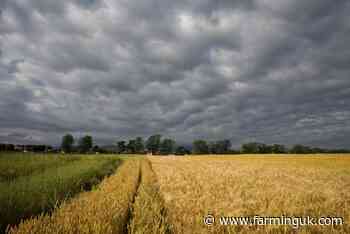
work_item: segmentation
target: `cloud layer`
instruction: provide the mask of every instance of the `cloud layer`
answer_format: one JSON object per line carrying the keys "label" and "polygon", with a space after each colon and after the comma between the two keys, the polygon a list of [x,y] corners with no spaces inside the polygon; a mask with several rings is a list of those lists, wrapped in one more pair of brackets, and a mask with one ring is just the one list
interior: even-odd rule
{"label": "cloud layer", "polygon": [[134,0],[77,0],[67,1],[45,0],[1,0],[0,8],[0,142],[41,142],[58,144],[63,133],[71,132],[77,135],[88,133],[96,137],[99,143],[109,143],[121,137],[147,136],[155,132],[176,138],[178,142],[187,143],[196,137],[211,140],[230,138],[235,145],[252,140],[268,143],[305,144],[328,147],[347,147],[350,139],[350,1],[344,0],[335,2],[324,0],[295,1],[289,0],[181,0],[177,1],[165,0],[138,1]]}

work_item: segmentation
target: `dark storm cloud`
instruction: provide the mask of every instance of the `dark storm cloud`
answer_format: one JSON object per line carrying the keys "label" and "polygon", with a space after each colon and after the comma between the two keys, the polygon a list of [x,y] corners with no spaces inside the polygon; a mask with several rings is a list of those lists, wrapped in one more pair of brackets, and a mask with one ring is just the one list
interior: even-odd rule
{"label": "dark storm cloud", "polygon": [[324,0],[294,1],[288,0],[253,0],[243,1],[221,0],[217,1],[201,0],[160,1],[88,0],[56,1],[52,0],[13,0],[0,2],[0,140],[10,142],[45,142],[58,144],[62,133],[71,132],[78,136],[85,133],[93,134],[101,143],[109,143],[120,137],[146,136],[155,132],[174,137],[184,144],[199,136],[210,140],[225,138],[232,139],[235,145],[251,140],[269,143],[301,143],[329,147],[346,147],[350,134],[350,110],[348,102],[350,98],[350,46],[350,2],[345,0],[335,2]]}

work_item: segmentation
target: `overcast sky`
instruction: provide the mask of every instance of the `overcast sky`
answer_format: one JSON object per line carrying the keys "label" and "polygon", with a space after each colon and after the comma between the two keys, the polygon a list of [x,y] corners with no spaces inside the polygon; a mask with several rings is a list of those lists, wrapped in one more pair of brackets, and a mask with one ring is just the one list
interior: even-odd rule
{"label": "overcast sky", "polygon": [[344,0],[189,0],[33,0],[0,0],[0,142],[23,143],[42,143],[59,144],[62,135],[69,132],[75,135],[90,134],[101,144],[108,144],[124,137],[147,136],[156,133],[175,138],[178,142],[187,143],[197,138],[212,140],[227,138],[232,140],[234,146],[249,141],[292,144],[301,143],[313,146],[334,147],[349,147],[350,139],[350,0]]}

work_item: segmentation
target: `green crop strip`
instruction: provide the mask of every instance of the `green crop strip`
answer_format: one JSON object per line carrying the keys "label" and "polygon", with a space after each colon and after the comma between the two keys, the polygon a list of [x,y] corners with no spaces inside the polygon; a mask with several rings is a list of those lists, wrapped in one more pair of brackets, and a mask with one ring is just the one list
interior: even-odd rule
{"label": "green crop strip", "polygon": [[100,181],[105,176],[112,173],[119,162],[118,159],[103,159],[97,160],[87,159],[76,161],[64,166],[46,169],[42,173],[29,176],[24,176],[17,179],[10,183],[0,183],[0,232],[4,232],[7,226],[17,224],[23,219],[43,213],[48,213],[63,201],[84,190],[90,189]]}
{"label": "green crop strip", "polygon": [[39,173],[48,168],[53,167],[57,167],[69,164],[71,162],[77,161],[82,158],[78,156],[64,156],[64,157],[57,155],[40,155],[34,154],[12,153],[0,153],[0,182],[10,182],[15,179],[22,176],[26,176],[30,175],[34,173]]}

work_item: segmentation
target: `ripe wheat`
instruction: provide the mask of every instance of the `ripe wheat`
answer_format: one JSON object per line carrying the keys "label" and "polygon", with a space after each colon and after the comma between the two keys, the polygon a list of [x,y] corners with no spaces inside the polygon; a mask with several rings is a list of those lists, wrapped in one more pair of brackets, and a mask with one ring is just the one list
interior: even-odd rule
{"label": "ripe wheat", "polygon": [[[302,233],[350,233],[350,158],[346,156],[297,156],[260,156],[204,157],[151,157],[152,165],[158,177],[161,191],[164,197],[169,216],[169,221],[173,226],[175,233],[292,233],[296,231]],[[203,222],[203,217],[209,213],[216,217],[225,216],[252,216],[256,215],[265,216],[311,216],[316,217],[327,216],[344,217],[344,225],[334,226],[304,226],[297,230],[290,226],[269,225],[265,226],[223,226],[216,223],[208,228]]]}

